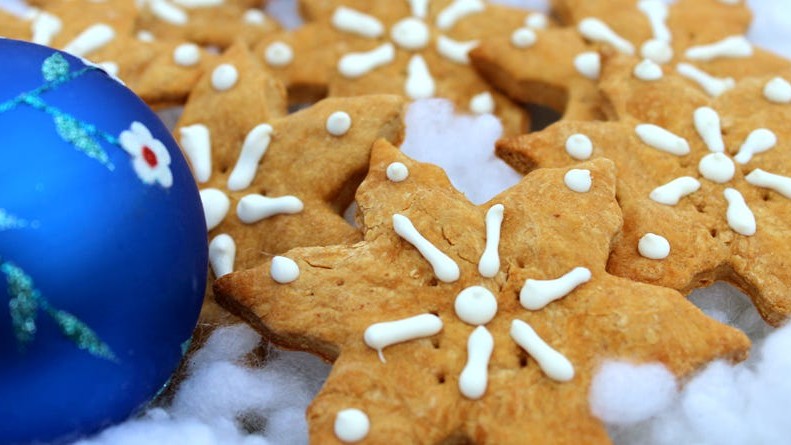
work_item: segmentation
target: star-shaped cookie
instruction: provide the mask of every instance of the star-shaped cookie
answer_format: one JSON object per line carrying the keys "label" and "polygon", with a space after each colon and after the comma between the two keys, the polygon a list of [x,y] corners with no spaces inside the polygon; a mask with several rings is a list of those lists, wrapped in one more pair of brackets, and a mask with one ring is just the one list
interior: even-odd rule
{"label": "star-shaped cookie", "polygon": [[9,16],[0,19],[0,35],[54,47],[88,59],[102,67],[105,71],[121,80],[152,107],[158,108],[182,104],[205,67],[210,64],[214,57],[196,45],[182,40],[153,40],[137,34],[135,26],[137,8],[133,0],[109,0],[98,2],[87,0],[48,0],[44,5],[44,9],[33,11],[27,18],[21,19]]}
{"label": "star-shaped cookie", "polygon": [[787,244],[791,231],[791,135],[787,126],[791,116],[791,71],[782,76],[746,79],[714,100],[671,73],[664,73],[662,78],[646,82],[633,74],[639,62],[630,58],[615,57],[604,67],[601,88],[607,100],[607,115],[617,123],[560,122],[539,133],[498,142],[498,154],[523,173],[535,168],[567,166],[586,158],[607,157],[618,165],[618,198],[624,212],[624,234],[616,241],[608,270],[619,275],[688,292],[718,280],[728,281],[747,292],[766,321],[778,325],[791,314],[791,251]]}
{"label": "star-shaped cookie", "polygon": [[326,96],[349,96],[378,93],[397,94],[413,99],[440,97],[452,100],[460,113],[492,113],[501,118],[506,134],[521,134],[528,126],[528,116],[521,108],[491,88],[469,65],[467,53],[482,38],[498,34],[525,21],[528,12],[489,3],[483,0],[399,0],[384,2],[371,2],[367,0],[300,0],[300,7],[307,24],[295,31],[267,36],[254,49],[286,85],[293,101],[307,101]]}
{"label": "star-shaped cookie", "polygon": [[706,362],[719,357],[742,358],[749,344],[744,334],[709,319],[675,291],[608,275],[605,269],[612,239],[618,235],[622,221],[615,197],[615,173],[613,163],[599,159],[570,168],[537,170],[483,206],[475,206],[453,187],[439,167],[412,161],[384,140],[373,147],[370,172],[355,196],[362,214],[364,241],[355,245],[293,249],[253,269],[225,276],[214,284],[219,301],[281,346],[309,351],[335,362],[331,374],[307,412],[312,443],[391,443],[396,436],[403,443],[462,443],[533,444],[610,443],[604,426],[592,416],[587,401],[590,382],[599,364],[608,359],[663,363],[677,375],[687,375]]}
{"label": "star-shaped cookie", "polygon": [[[555,13],[567,26],[543,30],[511,29],[511,34],[485,39],[470,55],[473,63],[485,77],[507,95],[520,102],[542,104],[563,113],[566,119],[585,120],[601,119],[601,98],[596,88],[601,62],[597,51],[604,48],[642,57],[645,61],[641,69],[642,76],[655,76],[662,64],[670,67],[713,97],[733,88],[736,80],[755,75],[762,75],[791,67],[790,61],[753,46],[744,36],[751,22],[751,13],[743,1],[695,0],[681,0],[669,5],[664,0],[555,0],[553,4]],[[702,22],[717,25],[703,27]]]}

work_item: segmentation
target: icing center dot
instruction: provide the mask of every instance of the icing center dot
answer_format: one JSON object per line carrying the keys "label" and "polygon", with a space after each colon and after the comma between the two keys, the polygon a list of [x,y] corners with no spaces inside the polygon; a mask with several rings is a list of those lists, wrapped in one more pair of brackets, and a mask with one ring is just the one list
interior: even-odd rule
{"label": "icing center dot", "polygon": [[497,312],[497,301],[494,295],[487,288],[480,286],[472,286],[463,290],[458,295],[455,301],[454,308],[457,316],[463,321],[471,325],[484,325],[493,319]]}
{"label": "icing center dot", "polygon": [[699,164],[699,171],[704,178],[717,183],[725,183],[731,180],[735,173],[735,164],[729,157],[722,153],[710,153],[702,158]]}
{"label": "icing center dot", "polygon": [[429,29],[423,21],[413,17],[409,17],[398,22],[391,28],[391,37],[398,46],[407,50],[419,50],[425,48],[428,44],[430,36]]}

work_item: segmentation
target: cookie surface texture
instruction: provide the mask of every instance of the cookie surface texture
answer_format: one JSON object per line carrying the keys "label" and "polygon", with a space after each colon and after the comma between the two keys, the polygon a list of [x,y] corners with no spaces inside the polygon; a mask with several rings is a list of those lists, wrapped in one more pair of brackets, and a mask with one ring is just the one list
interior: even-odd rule
{"label": "cookie surface texture", "polygon": [[685,375],[715,357],[741,358],[749,344],[741,333],[709,319],[676,292],[611,276],[604,270],[611,242],[623,223],[614,195],[615,177],[612,162],[598,159],[575,167],[588,173],[587,191],[575,191],[581,179],[568,168],[539,170],[483,206],[474,206],[452,187],[440,168],[411,160],[383,140],[373,147],[370,171],[357,194],[365,232],[365,241],[351,246],[294,249],[257,268],[225,276],[214,285],[220,301],[282,346],[310,351],[335,362],[329,378],[307,412],[312,443],[391,443],[394,436],[404,443],[524,443],[549,444],[610,443],[604,426],[591,415],[587,400],[591,377],[602,360],[613,357],[636,362],[662,362],[678,375]]}
{"label": "cookie surface texture", "polygon": [[379,93],[402,95],[414,100],[435,97],[451,99],[459,113],[493,113],[501,119],[506,134],[520,134],[529,124],[527,114],[518,106],[489,86],[469,64],[468,52],[482,38],[497,34],[524,21],[527,11],[490,4],[482,0],[410,0],[372,2],[365,0],[304,0],[299,3],[307,24],[295,31],[269,36],[256,45],[255,51],[287,85],[292,100],[308,101],[325,96],[349,96]]}
{"label": "cookie surface texture", "polygon": [[[732,88],[740,78],[775,72],[790,67],[787,60],[752,45],[744,36],[750,26],[751,14],[744,1],[724,2],[717,0],[680,0],[670,5],[660,0],[557,0],[553,2],[554,12],[566,26],[532,30],[533,38],[529,45],[519,43],[518,36],[526,28],[512,29],[508,34],[485,39],[470,55],[473,63],[490,82],[511,97],[521,102],[542,104],[563,113],[566,119],[593,120],[603,118],[600,108],[601,98],[596,88],[601,68],[600,50],[605,49],[635,56],[644,60],[641,75],[648,77],[661,76],[663,72],[675,72],[711,96],[717,96]],[[710,22],[717,26],[701,26],[702,22]]]}
{"label": "cookie surface texture", "polygon": [[791,314],[791,273],[785,265],[791,260],[787,240],[791,233],[791,194],[787,187],[791,173],[788,121],[791,117],[789,75],[747,79],[715,100],[670,73],[657,81],[644,81],[634,76],[635,59],[617,57],[605,65],[601,87],[608,101],[607,112],[613,123],[560,122],[537,134],[499,141],[498,154],[523,173],[537,167],[569,166],[581,159],[607,157],[618,165],[618,197],[624,212],[624,234],[617,240],[608,268],[617,275],[675,288],[685,293],[718,280],[728,281],[747,292],[766,321],[778,325]]}

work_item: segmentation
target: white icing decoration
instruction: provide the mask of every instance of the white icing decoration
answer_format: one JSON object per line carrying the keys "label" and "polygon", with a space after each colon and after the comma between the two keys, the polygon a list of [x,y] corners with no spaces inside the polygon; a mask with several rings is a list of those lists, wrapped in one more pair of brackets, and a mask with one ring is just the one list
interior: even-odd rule
{"label": "white icing decoration", "polygon": [[469,336],[467,344],[467,362],[459,378],[459,387],[461,394],[472,400],[478,400],[485,394],[488,383],[488,366],[494,346],[494,340],[492,336],[484,326],[478,326]]}
{"label": "white icing decoration", "polygon": [[234,270],[235,257],[236,253],[236,245],[232,237],[226,234],[219,234],[209,243],[208,250],[209,262],[216,278],[219,278],[230,273]]}
{"label": "white icing decoration", "polygon": [[203,208],[207,230],[210,231],[217,227],[225,218],[230,208],[230,201],[227,195],[221,190],[214,188],[208,188],[200,191],[199,193]]}
{"label": "white icing decoration", "polygon": [[413,16],[423,19],[425,19],[427,15],[428,9],[429,0],[409,0],[411,12]]}
{"label": "white icing decoration", "polygon": [[639,10],[645,14],[649,21],[651,26],[654,38],[661,41],[670,42],[672,38],[671,33],[667,26],[666,22],[668,15],[668,6],[661,0],[640,0],[637,6]]}
{"label": "white icing decoration", "polygon": [[175,3],[181,6],[185,7],[189,9],[210,7],[213,6],[218,6],[222,4],[224,0],[171,0]]}
{"label": "white icing decoration", "polygon": [[353,408],[340,410],[336,415],[334,426],[334,432],[336,437],[341,441],[345,443],[353,443],[361,441],[368,435],[370,428],[370,421],[368,417],[363,411]]}
{"label": "white icing decoration", "polygon": [[200,51],[197,45],[190,43],[186,43],[177,46],[173,52],[173,60],[178,65],[187,67],[196,65],[200,60]]}
{"label": "white icing decoration", "polygon": [[720,120],[719,115],[716,111],[709,107],[700,107],[694,111],[694,124],[697,131],[711,152],[724,152],[724,143],[721,132]]}
{"label": "white icing decoration", "polygon": [[300,272],[299,268],[295,261],[289,258],[282,256],[274,256],[270,266],[270,275],[273,280],[281,284],[288,284],[298,279]]}
{"label": "white icing decoration", "polygon": [[528,15],[525,19],[524,24],[530,28],[542,30],[547,28],[549,23],[546,15],[542,13],[535,12]]}
{"label": "white icing decoration", "polygon": [[576,56],[573,63],[576,70],[585,77],[592,80],[598,80],[600,75],[601,67],[601,62],[599,52],[588,51],[590,52],[583,52]]}
{"label": "white icing decoration", "polygon": [[352,120],[349,114],[343,111],[336,111],[329,116],[326,121],[325,127],[328,133],[334,136],[342,136],[348,132],[352,124]]}
{"label": "white icing decoration", "polygon": [[450,29],[456,22],[469,15],[484,11],[486,6],[482,0],[454,0],[454,2],[439,13],[436,19],[436,24],[439,29],[444,30]]}
{"label": "white icing decoration", "polygon": [[574,378],[574,367],[567,358],[544,342],[528,324],[520,320],[513,320],[511,326],[510,335],[515,342],[527,352],[530,356],[534,358],[544,373],[550,378],[556,381],[563,382],[567,382]]}
{"label": "white icing decoration", "polygon": [[663,71],[661,67],[655,62],[649,59],[645,59],[636,65],[633,71],[634,76],[639,79],[645,81],[655,81],[661,79],[663,76]]}
{"label": "white icing decoration", "polygon": [[391,345],[411,340],[432,336],[436,334],[442,330],[443,324],[440,318],[432,314],[422,314],[408,318],[394,321],[377,323],[370,326],[364,331],[364,341],[366,345],[377,351],[380,359],[384,364],[386,361],[383,354],[383,349]]}
{"label": "white icing decoration", "polygon": [[369,38],[376,38],[381,37],[384,33],[384,25],[376,18],[372,16],[348,7],[340,6],[334,12],[331,20],[332,24],[336,29]]}
{"label": "white icing decoration", "polygon": [[494,112],[495,108],[495,103],[492,94],[485,91],[474,96],[470,100],[469,107],[472,112],[476,114],[489,114]]}
{"label": "white icing decoration", "polygon": [[300,199],[294,196],[290,195],[272,198],[257,194],[249,194],[240,199],[237,205],[237,216],[243,223],[252,224],[262,220],[276,215],[285,214],[295,214],[300,212],[304,209],[304,205]]}
{"label": "white icing decoration", "polygon": [[51,44],[53,39],[62,29],[62,22],[58,17],[48,12],[41,11],[36,13],[31,25],[32,36],[30,40],[34,43],[47,46]]}
{"label": "white icing decoration", "polygon": [[766,84],[763,91],[764,97],[771,102],[781,104],[787,104],[791,103],[791,83],[780,77],[775,77]]}
{"label": "white icing decoration", "polygon": [[458,280],[460,276],[460,270],[456,262],[442,252],[419,233],[408,217],[398,214],[393,214],[393,226],[396,233],[405,240],[414,246],[431,265],[436,276],[440,280],[447,283],[454,282]]}
{"label": "white icing decoration", "polygon": [[670,245],[667,239],[659,235],[648,233],[638,241],[638,250],[641,256],[649,259],[658,260],[667,258],[670,252]]}
{"label": "white icing decoration", "polygon": [[148,42],[148,43],[156,41],[154,36],[151,32],[143,30],[137,32],[136,37],[139,40],[143,42]]}
{"label": "white icing decoration", "polygon": [[209,129],[203,124],[195,124],[179,128],[181,145],[189,160],[193,170],[196,180],[200,183],[205,183],[210,179],[212,171],[211,146],[210,133]]}
{"label": "white icing decoration", "polygon": [[238,79],[238,72],[234,65],[224,63],[217,66],[213,71],[211,77],[211,83],[214,89],[218,91],[224,91],[228,90],[234,86]]}
{"label": "white icing decoration", "polygon": [[650,39],[642,44],[640,52],[641,56],[645,58],[653,61],[659,64],[666,64],[672,60],[674,53],[672,48],[668,42],[666,41],[655,39]]}
{"label": "white icing decoration", "polygon": [[743,35],[731,36],[717,42],[711,44],[691,47],[685,51],[685,58],[696,61],[710,61],[715,59],[724,57],[729,58],[745,58],[753,55],[753,49],[751,43]]}
{"label": "white icing decoration", "polygon": [[717,97],[729,90],[735,87],[735,81],[732,77],[722,78],[716,78],[692,65],[687,63],[679,63],[676,68],[677,72],[682,76],[697,83],[706,93],[713,97]]}
{"label": "white icing decoration", "polygon": [[416,54],[411,57],[407,67],[407,78],[405,86],[405,91],[408,97],[414,100],[430,98],[434,96],[435,92],[435,83],[426,63],[422,56]]}
{"label": "white icing decoration", "polygon": [[633,44],[617,34],[607,25],[602,21],[596,18],[589,17],[582,20],[578,25],[578,30],[582,36],[591,41],[595,42],[608,44],[612,46],[620,52],[629,55],[633,55],[635,50]]}
{"label": "white icing decoration", "polygon": [[504,216],[504,206],[501,204],[495,204],[487,211],[485,219],[486,233],[486,243],[484,251],[479,261],[478,270],[483,277],[490,278],[494,277],[498,272],[500,268],[499,248],[501,229]]}
{"label": "white icing decoration", "polygon": [[465,323],[475,326],[484,325],[493,319],[497,312],[498,305],[495,296],[487,288],[480,286],[473,286],[463,289],[457,296],[454,303],[454,309],[457,316]]}
{"label": "white icing decoration", "polygon": [[668,205],[677,205],[681,198],[689,195],[699,190],[701,186],[700,182],[695,178],[688,176],[684,176],[675,179],[665,184],[654,189],[650,194],[650,199],[661,204]]}
{"label": "white icing decoration", "polygon": [[511,35],[510,41],[513,46],[517,48],[524,49],[533,46],[537,40],[537,36],[534,30],[524,27],[515,30]]}
{"label": "white icing decoration", "polygon": [[345,55],[339,60],[338,69],[341,74],[348,78],[356,78],[368,73],[374,69],[392,62],[395,60],[395,47],[390,43],[385,43],[370,51],[366,52],[350,53]]}
{"label": "white icing decoration", "polygon": [[590,158],[592,154],[593,146],[592,142],[585,134],[574,134],[567,139],[565,145],[566,152],[573,158],[577,160],[586,160]]}
{"label": "white icing decoration", "polygon": [[151,12],[159,19],[174,25],[183,25],[188,22],[189,18],[185,11],[166,0],[148,0],[148,4]]}
{"label": "white icing decoration", "polygon": [[724,196],[728,203],[728,207],[726,215],[729,227],[739,234],[746,236],[753,236],[756,232],[756,223],[754,215],[747,205],[743,197],[739,191],[733,188],[727,188],[724,192]]}
{"label": "white icing decoration", "polygon": [[520,292],[520,302],[522,306],[529,310],[537,310],[541,309],[550,303],[565,296],[573,291],[578,286],[589,281],[592,276],[590,270],[584,267],[576,267],[564,275],[554,280],[543,280],[527,279]]}
{"label": "white icing decoration", "polygon": [[289,65],[293,61],[294,55],[292,48],[284,42],[280,41],[275,41],[267,46],[264,52],[264,57],[268,65],[276,67],[281,67]]}
{"label": "white icing decoration", "polygon": [[90,26],[83,31],[64,47],[63,50],[77,56],[81,57],[101,48],[106,45],[115,38],[115,30],[107,24],[98,23]]}
{"label": "white icing decoration", "polygon": [[735,172],[735,165],[729,157],[722,153],[709,153],[700,160],[698,168],[702,176],[707,179],[716,183],[725,183],[733,179]]}
{"label": "white icing decoration", "polygon": [[255,25],[263,25],[266,20],[266,16],[262,11],[255,9],[249,9],[244,12],[243,17],[244,22],[248,24]]}
{"label": "white icing decoration", "polygon": [[469,52],[478,45],[478,40],[466,41],[457,41],[442,35],[437,38],[436,45],[437,51],[445,58],[454,62],[465,65],[469,64]]}
{"label": "white icing decoration", "polygon": [[407,166],[400,162],[394,162],[389,164],[386,170],[386,175],[389,180],[393,182],[401,182],[407,179],[409,175],[409,171]]}
{"label": "white icing decoration", "polygon": [[739,152],[734,156],[734,160],[740,164],[746,164],[751,160],[753,155],[759,154],[771,149],[777,144],[777,136],[771,131],[763,128],[752,131],[740,148]]}
{"label": "white icing decoration", "polygon": [[424,22],[419,19],[413,17],[409,17],[401,20],[392,26],[390,34],[393,41],[401,48],[411,51],[416,51],[424,48],[428,45],[430,38],[430,33],[428,28]]}
{"label": "white icing decoration", "polygon": [[683,138],[659,126],[651,124],[641,124],[636,126],[635,130],[637,135],[643,143],[661,151],[666,152],[678,156],[683,156],[690,153],[690,148],[688,142]]}
{"label": "white icing decoration", "polygon": [[571,190],[580,193],[585,193],[590,191],[592,183],[590,170],[584,169],[570,169],[564,176],[564,184]]}
{"label": "white icing decoration", "polygon": [[758,187],[767,188],[779,193],[785,197],[791,199],[791,178],[784,176],[767,172],[759,168],[754,170],[744,178],[746,181],[751,184]]}
{"label": "white icing decoration", "polygon": [[242,146],[241,152],[227,182],[227,186],[229,190],[234,191],[242,190],[250,186],[255,176],[259,162],[268,149],[271,139],[273,128],[267,124],[259,124],[251,130],[247,135]]}

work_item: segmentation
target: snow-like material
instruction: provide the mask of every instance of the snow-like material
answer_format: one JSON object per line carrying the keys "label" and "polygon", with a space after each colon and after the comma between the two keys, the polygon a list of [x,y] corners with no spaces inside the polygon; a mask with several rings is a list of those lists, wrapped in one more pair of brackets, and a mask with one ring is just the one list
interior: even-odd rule
{"label": "snow-like material", "polygon": [[595,416],[604,421],[616,425],[631,424],[649,419],[666,409],[675,399],[677,392],[677,383],[674,375],[662,364],[654,363],[636,365],[625,362],[612,361],[603,363],[591,384],[590,395],[590,404],[591,410]]}

